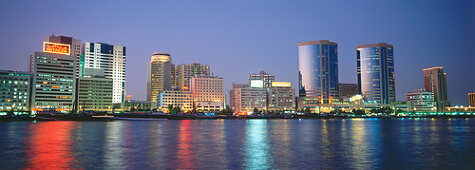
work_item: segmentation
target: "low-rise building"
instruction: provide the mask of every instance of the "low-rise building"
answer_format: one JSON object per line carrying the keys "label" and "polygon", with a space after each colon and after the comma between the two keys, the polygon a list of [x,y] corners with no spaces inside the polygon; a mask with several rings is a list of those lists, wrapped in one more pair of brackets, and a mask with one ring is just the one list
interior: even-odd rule
{"label": "low-rise building", "polygon": [[131,112],[140,111],[148,111],[152,110],[153,106],[154,105],[150,102],[146,101],[140,101],[131,100],[121,103],[114,103],[113,106],[113,112],[126,112],[133,111]]}
{"label": "low-rise building", "polygon": [[267,108],[267,92],[265,88],[256,88],[250,87],[247,85],[233,84],[231,91],[230,89],[231,104],[231,108],[235,113],[244,112],[253,112],[254,108],[256,108],[259,110],[266,110]]}
{"label": "low-rise building", "polygon": [[30,74],[27,72],[14,71],[6,70],[0,70],[0,112],[12,111],[17,112],[23,112],[25,113],[29,111],[30,78]]}
{"label": "low-rise building", "polygon": [[76,94],[77,98],[76,103],[78,108],[77,112],[111,112],[112,110],[113,83],[112,79],[101,77],[80,77],[77,81],[77,90]]}
{"label": "low-rise building", "polygon": [[411,112],[412,111],[436,111],[437,109],[436,102],[434,101],[433,94],[432,92],[428,92],[423,89],[414,89],[413,91],[406,94],[406,102]]}
{"label": "low-rise building", "polygon": [[272,86],[268,88],[267,97],[267,110],[274,111],[278,111],[295,110],[295,93],[294,89],[291,88],[291,82],[272,82]]}
{"label": "low-rise building", "polygon": [[169,105],[172,105],[174,107],[178,107],[180,108],[182,112],[187,113],[192,111],[193,109],[193,100],[192,94],[190,91],[180,90],[162,90],[157,97],[157,105],[160,110],[164,112],[171,112],[168,108]]}

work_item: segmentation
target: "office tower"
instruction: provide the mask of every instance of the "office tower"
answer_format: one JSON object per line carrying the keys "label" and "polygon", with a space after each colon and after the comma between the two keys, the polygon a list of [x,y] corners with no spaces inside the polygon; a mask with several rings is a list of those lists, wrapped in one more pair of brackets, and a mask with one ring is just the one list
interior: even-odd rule
{"label": "office tower", "polygon": [[295,110],[295,93],[294,89],[291,88],[291,82],[272,82],[271,87],[268,88],[267,101],[267,109],[270,110],[276,111]]}
{"label": "office tower", "polygon": [[431,67],[433,68],[429,68],[423,69],[424,85],[425,90],[433,93],[434,97],[433,96],[435,103],[436,101],[437,109],[439,112],[444,111],[446,106],[450,106],[450,102],[448,101],[447,94],[446,77],[446,73],[443,72],[443,67]]}
{"label": "office tower", "polygon": [[29,107],[30,81],[30,74],[27,72],[16,71],[6,70],[0,70],[0,112],[8,111],[21,112],[25,112],[29,111]]}
{"label": "office tower", "polygon": [[199,75],[201,76],[196,76],[192,78],[191,83],[191,87],[193,98],[193,104],[195,109],[200,112],[203,111],[221,111],[224,107],[224,99],[223,84],[223,80],[221,77],[213,76],[207,76]]}
{"label": "office tower", "polygon": [[85,42],[82,48],[82,50],[84,57],[81,57],[80,61],[81,73],[79,73],[83,76],[87,76],[96,75],[103,72],[105,78],[111,78],[113,81],[113,103],[120,103],[124,101],[125,87],[125,78],[126,56],[126,48],[122,46],[111,45],[103,43],[97,43]]}
{"label": "office tower", "polygon": [[334,98],[338,96],[338,62],[337,43],[331,42],[327,40],[321,40],[319,41],[299,42],[298,45],[299,85],[299,97],[316,97],[320,104],[331,103]]}
{"label": "office tower", "polygon": [[69,51],[69,45],[63,44],[55,44],[51,46],[47,44],[44,45],[51,47],[44,47],[44,52],[34,52],[30,57],[30,66],[29,68],[31,76],[31,102],[30,106],[32,111],[63,112],[63,113],[72,112],[74,105],[76,82],[76,57],[67,55],[66,51]]}
{"label": "office tower", "polygon": [[161,52],[157,52],[152,55],[151,60],[147,66],[147,101],[154,103],[156,102],[156,98],[160,91],[165,90],[170,90],[172,87],[172,79],[174,78],[172,73],[174,72],[173,65],[171,62],[170,54]]}
{"label": "office tower", "polygon": [[469,106],[471,107],[475,107],[475,93],[468,93],[469,99]]}
{"label": "office tower", "polygon": [[208,76],[210,75],[210,67],[207,65],[198,63],[194,63],[192,64],[187,64],[177,65],[175,70],[176,74],[176,83],[178,87],[179,88],[183,90],[189,90],[190,88],[190,80],[195,76],[201,75]]}
{"label": "office tower", "polygon": [[157,101],[159,109],[165,112],[171,112],[168,108],[169,104],[170,105],[174,107],[179,107],[182,112],[187,113],[192,111],[193,109],[193,100],[192,94],[190,91],[180,90],[162,90],[157,96]]}
{"label": "office tower", "polygon": [[358,94],[358,88],[357,84],[338,84],[338,94],[340,99],[347,98],[351,98],[353,96]]}
{"label": "office tower", "polygon": [[360,45],[356,47],[357,67],[358,89],[359,93],[363,95],[366,100],[375,101],[379,102],[381,104],[389,104],[395,101],[395,80],[394,65],[393,46],[385,43],[379,43],[375,44]]}
{"label": "office tower", "polygon": [[436,109],[436,104],[433,99],[433,93],[429,92],[424,89],[414,89],[413,91],[406,94],[406,103],[411,110],[412,111],[435,111]]}
{"label": "office tower", "polygon": [[95,77],[89,76],[91,77],[79,77],[77,80],[77,90],[76,94],[77,98],[76,102],[77,106],[77,112],[112,112],[112,107],[113,85],[113,80],[109,78],[99,77]]}
{"label": "office tower", "polygon": [[71,38],[73,37],[65,36],[59,36],[51,35],[45,39],[45,42],[50,42],[54,43],[65,44],[70,45],[70,55],[74,57],[76,57],[76,76],[78,77],[82,76],[81,73],[80,63],[81,53],[81,40],[75,39]]}
{"label": "office tower", "polygon": [[253,112],[255,107],[256,108],[262,111],[268,109],[266,108],[267,102],[266,103],[267,94],[266,90],[265,88],[255,87],[249,87],[249,85],[236,84],[232,83],[232,89],[230,90],[231,104],[231,108],[235,113],[244,112]]}
{"label": "office tower", "polygon": [[274,75],[273,75],[262,70],[257,74],[253,73],[254,74],[250,74],[248,78],[249,78],[249,83],[251,87],[262,87],[266,88],[271,86],[272,83],[275,79]]}

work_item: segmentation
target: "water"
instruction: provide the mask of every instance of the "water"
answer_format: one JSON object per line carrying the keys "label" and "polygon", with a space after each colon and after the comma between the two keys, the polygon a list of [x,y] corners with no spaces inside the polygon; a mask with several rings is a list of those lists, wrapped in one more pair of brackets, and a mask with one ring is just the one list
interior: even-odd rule
{"label": "water", "polygon": [[173,169],[177,168],[216,169],[269,169],[273,168],[284,169],[292,168],[307,169],[346,168],[364,169],[383,168],[406,169],[424,168],[435,169],[467,169],[475,167],[475,119],[416,119],[392,120],[370,119],[324,120],[310,120],[186,120],[140,121],[86,122],[60,121],[54,122],[0,122],[0,169],[37,168],[49,168],[124,169]]}

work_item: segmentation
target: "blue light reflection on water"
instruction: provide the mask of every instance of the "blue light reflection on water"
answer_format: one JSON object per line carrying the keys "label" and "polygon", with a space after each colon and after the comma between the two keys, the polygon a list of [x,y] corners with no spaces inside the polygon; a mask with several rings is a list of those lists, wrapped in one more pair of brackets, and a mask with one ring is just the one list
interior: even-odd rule
{"label": "blue light reflection on water", "polygon": [[177,168],[212,169],[285,169],[289,168],[306,169],[352,168],[361,169],[386,168],[406,169],[423,168],[435,169],[442,168],[462,168],[475,167],[475,119],[415,119],[393,120],[376,119],[318,120],[187,120],[153,121],[73,122],[0,122],[0,168],[5,169],[15,169],[41,167],[104,169],[124,168],[129,169],[173,169]]}

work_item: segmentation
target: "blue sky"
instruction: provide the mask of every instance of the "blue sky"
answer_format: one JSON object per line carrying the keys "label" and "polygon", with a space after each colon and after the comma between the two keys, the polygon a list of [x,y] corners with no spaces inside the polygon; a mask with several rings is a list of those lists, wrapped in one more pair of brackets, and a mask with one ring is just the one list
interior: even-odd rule
{"label": "blue sky", "polygon": [[279,1],[206,1],[59,1],[0,1],[0,51],[0,69],[27,70],[28,55],[41,49],[42,41],[51,34],[72,36],[83,41],[101,42],[127,46],[127,77],[126,92],[132,95],[134,99],[145,100],[146,74],[146,64],[153,52],[162,51],[171,53],[173,63],[180,64],[197,62],[210,65],[212,72],[224,78],[226,90],[230,88],[230,82],[247,83],[247,74],[264,70],[275,74],[278,81],[291,81],[297,88],[297,42],[325,39],[338,43],[339,49],[339,80],[343,83],[356,83],[356,66],[355,49],[356,45],[384,42],[394,45],[397,100],[404,100],[405,94],[415,88],[423,88],[422,68],[442,65],[447,73],[448,95],[453,104],[468,105],[467,93],[475,90],[475,3],[469,0],[437,1],[430,0],[412,1],[408,0],[394,1],[301,1],[297,0]]}

